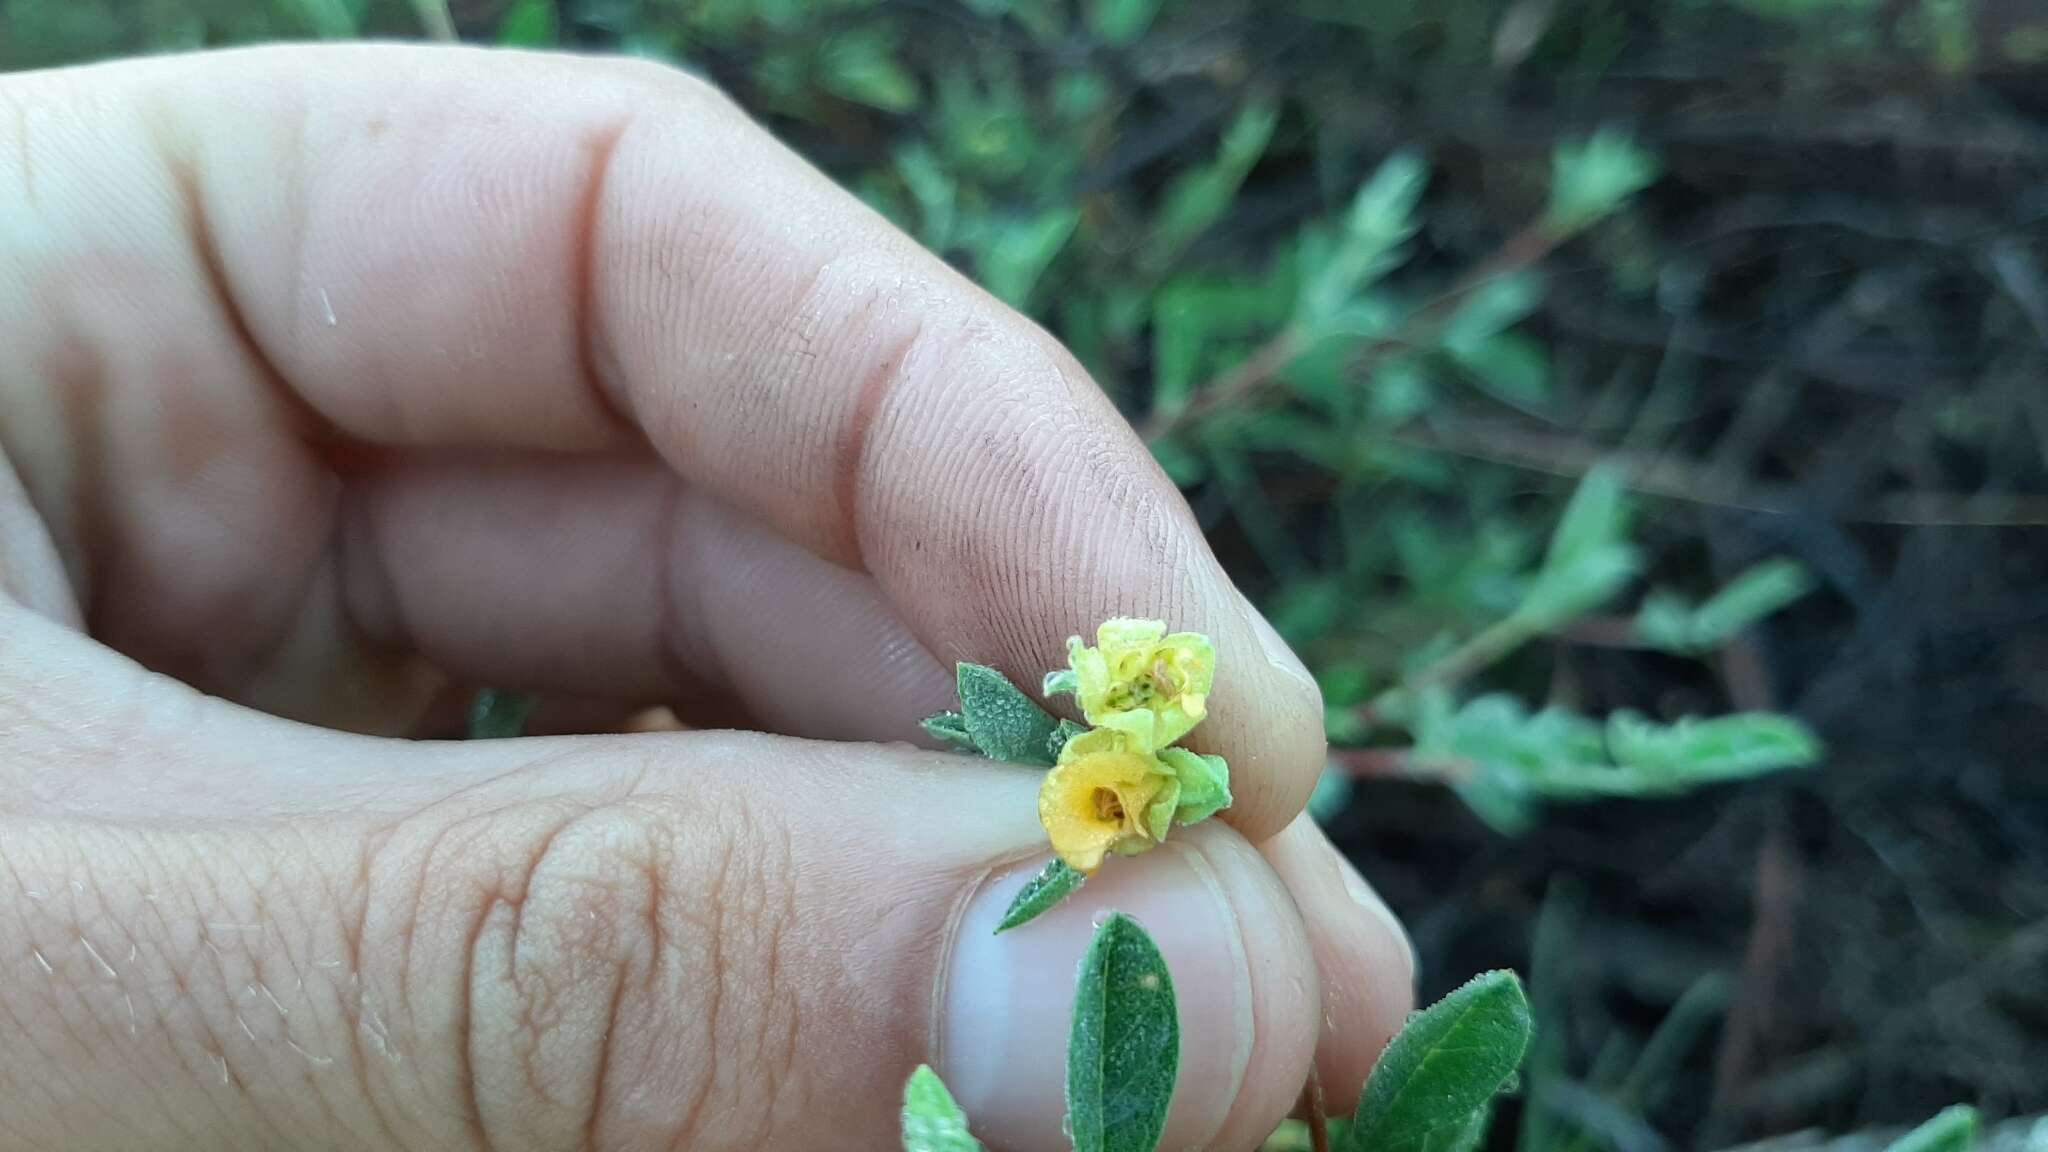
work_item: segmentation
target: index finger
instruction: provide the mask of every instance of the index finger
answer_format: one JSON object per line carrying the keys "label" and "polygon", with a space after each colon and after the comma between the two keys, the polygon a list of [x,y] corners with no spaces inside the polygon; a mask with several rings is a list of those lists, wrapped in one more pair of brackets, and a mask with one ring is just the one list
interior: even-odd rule
{"label": "index finger", "polygon": [[[1321,705],[1312,682],[1222,572],[1177,491],[1085,372],[1050,336],[979,290],[789,152],[704,85],[653,65],[460,50],[379,46],[272,49],[126,65],[76,85],[94,107],[87,131],[140,138],[162,162],[165,213],[188,233],[220,296],[224,319],[322,435],[404,448],[485,447],[570,452],[609,450],[643,439],[685,480],[744,508],[824,558],[869,572],[906,623],[940,660],[993,663],[1027,686],[1063,659],[1063,639],[1114,615],[1148,616],[1212,635],[1220,653],[1218,681],[1198,743],[1232,762],[1240,827],[1256,838],[1278,830],[1303,805],[1322,761]],[[132,124],[104,110],[140,108]]]}

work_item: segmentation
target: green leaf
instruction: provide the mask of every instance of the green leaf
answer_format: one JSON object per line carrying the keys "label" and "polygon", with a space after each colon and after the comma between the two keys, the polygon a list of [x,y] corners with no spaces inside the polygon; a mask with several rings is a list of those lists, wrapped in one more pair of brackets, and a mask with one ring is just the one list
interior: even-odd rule
{"label": "green leaf", "polygon": [[975,747],[991,758],[1010,763],[1049,766],[1054,762],[1048,754],[1049,741],[1058,725],[1055,720],[999,672],[984,666],[964,662],[957,666],[956,681],[964,726]]}
{"label": "green leaf", "polygon": [[1057,209],[1032,217],[1003,219],[990,224],[978,248],[978,271],[985,286],[992,293],[1016,307],[1026,307],[1041,276],[1070,240],[1080,220],[1079,209]]}
{"label": "green leaf", "polygon": [[1515,333],[1500,333],[1475,342],[1450,348],[1451,355],[1483,392],[1497,401],[1524,412],[1540,412],[1549,396],[1549,361],[1543,345],[1528,337]]}
{"label": "green leaf", "polygon": [[1532,716],[1518,698],[1505,694],[1482,695],[1453,710],[1449,696],[1439,689],[1423,693],[1417,700],[1415,757],[1422,763],[1445,766],[1460,798],[1495,831],[1510,836],[1523,834],[1534,824],[1541,783],[1562,770],[1607,771],[1600,726],[1568,710],[1548,707]]}
{"label": "green leaf", "polygon": [[1553,534],[1545,562],[1547,568],[1569,567],[1586,556],[1625,540],[1629,521],[1627,494],[1618,471],[1610,465],[1600,465],[1586,471],[1569,501]]}
{"label": "green leaf", "polygon": [[1156,1152],[1176,1083],[1179,1053],[1179,1029],[1173,985],[1162,956],[1138,922],[1121,913],[1113,913],[1097,929],[1080,967],[1070,1033],[1066,1086],[1069,1128],[1074,1152]]}
{"label": "green leaf", "polygon": [[879,29],[868,28],[834,36],[826,44],[820,64],[820,83],[828,91],[849,100],[891,112],[906,112],[917,106],[920,96],[916,80],[896,59],[896,45],[893,36]]}
{"label": "green leaf", "polygon": [[1544,225],[1555,234],[1566,235],[1590,226],[1619,208],[1627,199],[1654,181],[1658,171],[1656,157],[1636,146],[1626,134],[1614,129],[1602,129],[1585,141],[1560,143],[1554,154],[1552,190]]}
{"label": "green leaf", "polygon": [[1639,555],[1628,539],[1629,515],[1627,493],[1617,470],[1604,464],[1588,470],[1571,498],[1554,533],[1544,563],[1516,614],[1537,628],[1552,628],[1601,605],[1620,591],[1633,578],[1639,567]]}
{"label": "green leaf", "polygon": [[289,0],[287,6],[297,11],[316,35],[326,38],[343,38],[357,36],[361,30],[361,15],[356,6],[344,0]]}
{"label": "green leaf", "polygon": [[1152,320],[1153,348],[1153,405],[1160,413],[1173,414],[1183,409],[1192,396],[1208,336],[1215,325],[1207,309],[1200,306],[1199,288],[1183,282],[1173,282],[1162,288],[1153,307]]}
{"label": "green leaf", "polygon": [[1889,1145],[1885,1152],[1967,1152],[1975,1145],[1978,1117],[1975,1109],[1967,1105],[1955,1105],[1946,1109]]}
{"label": "green leaf", "polygon": [[1761,562],[1736,577],[1706,603],[1695,608],[1677,594],[1658,589],[1646,597],[1632,627],[1637,638],[1651,647],[1680,654],[1695,653],[1718,647],[1752,625],[1808,594],[1814,582],[1804,567],[1791,560],[1780,558]]}
{"label": "green leaf", "polygon": [[1813,587],[1813,579],[1803,566],[1789,559],[1779,558],[1762,562],[1744,571],[1698,609],[1693,618],[1696,641],[1710,645],[1722,642],[1806,595]]}
{"label": "green leaf", "polygon": [[1199,822],[1230,806],[1232,802],[1227,765],[1222,757],[1198,754],[1180,747],[1169,747],[1158,754],[1160,761],[1173,770],[1180,786],[1173,815],[1175,822],[1185,825]]}
{"label": "green leaf", "polygon": [[1042,695],[1047,697],[1063,694],[1071,695],[1078,693],[1078,683],[1076,674],[1072,668],[1057,670],[1047,673],[1042,682]]}
{"label": "green leaf", "polygon": [[1366,286],[1398,264],[1400,249],[1417,229],[1416,209],[1427,182],[1428,170],[1419,153],[1403,149],[1390,154],[1355,195],[1335,245],[1304,285],[1300,303],[1301,321],[1313,325],[1333,315]]}
{"label": "green leaf", "polygon": [[533,48],[550,47],[557,43],[558,31],[558,14],[553,0],[519,0],[500,21],[497,35],[498,43],[505,46]]}
{"label": "green leaf", "polygon": [[1162,0],[1091,0],[1088,9],[1089,25],[1094,34],[1106,43],[1117,46],[1127,46],[1136,42],[1155,19]]}
{"label": "green leaf", "polygon": [[930,148],[920,142],[900,148],[895,157],[895,170],[920,212],[919,238],[928,247],[942,252],[950,246],[955,225],[957,185]]}
{"label": "green leaf", "polygon": [[1087,726],[1062,718],[1048,740],[1048,754],[1056,764],[1064,748],[1071,739],[1088,731]]}
{"label": "green leaf", "polygon": [[1615,764],[1629,770],[1626,795],[1676,791],[1706,783],[1748,777],[1817,763],[1823,754],[1820,742],[1806,726],[1793,717],[1774,713],[1741,713],[1706,719],[1687,717],[1668,725],[1654,723],[1632,712],[1621,711],[1608,718],[1606,740]]}
{"label": "green leaf", "polygon": [[1455,353],[1473,348],[1497,335],[1528,316],[1542,302],[1544,286],[1541,277],[1534,271],[1524,270],[1492,278],[1467,295],[1439,338],[1441,345]]}
{"label": "green leaf", "polygon": [[1151,443],[1150,447],[1155,459],[1177,486],[1188,487],[1205,480],[1211,470],[1206,457],[1182,441],[1170,438],[1162,438]]}
{"label": "green leaf", "polygon": [[1418,1152],[1473,1152],[1485,1138],[1492,1120],[1492,1105],[1490,1103],[1473,1111],[1463,1123],[1437,1129],[1419,1143]]}
{"label": "green leaf", "polygon": [[964,716],[959,712],[945,711],[926,718],[920,724],[926,733],[935,739],[957,747],[974,748],[974,742],[966,727]]}
{"label": "green leaf", "polygon": [[1477,977],[1410,1020],[1384,1053],[1365,1086],[1348,1136],[1346,1152],[1448,1152],[1494,1096],[1512,1081],[1534,1033],[1530,1009],[1519,979],[1512,972],[1498,971]]}
{"label": "green leaf", "polygon": [[982,1146],[969,1132],[967,1119],[938,1075],[927,1065],[920,1065],[906,1083],[902,1113],[902,1143],[904,1152],[981,1152]]}
{"label": "green leaf", "polygon": [[468,725],[468,739],[496,739],[516,737],[520,735],[537,701],[535,696],[487,689],[477,693],[472,703]]}
{"label": "green leaf", "polygon": [[1243,181],[1266,148],[1279,117],[1277,105],[1267,100],[1254,100],[1246,104],[1224,134],[1217,156],[1212,162],[1180,177],[1166,192],[1144,252],[1144,264],[1160,269],[1171,263],[1188,244],[1223,216],[1235,199]]}
{"label": "green leaf", "polygon": [[1429,409],[1434,397],[1434,382],[1429,372],[1412,358],[1396,357],[1381,364],[1371,373],[1366,392],[1366,411],[1376,425],[1389,428],[1401,426]]}
{"label": "green leaf", "polygon": [[1000,934],[1029,922],[1052,908],[1082,886],[1087,876],[1055,857],[1038,873],[1029,880],[1013,899],[995,929],[995,934]]}
{"label": "green leaf", "polygon": [[1632,629],[1635,638],[1651,648],[1685,655],[1699,650],[1694,631],[1695,607],[1682,596],[1664,589],[1654,589],[1646,595],[1633,620]]}

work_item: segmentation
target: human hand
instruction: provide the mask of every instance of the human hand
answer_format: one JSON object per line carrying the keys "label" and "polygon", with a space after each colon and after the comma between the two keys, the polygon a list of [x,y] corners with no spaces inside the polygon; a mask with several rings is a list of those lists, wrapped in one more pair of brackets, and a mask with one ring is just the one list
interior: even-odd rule
{"label": "human hand", "polygon": [[[1355,1087],[1410,1005],[1410,955],[1386,910],[1299,812],[1323,760],[1316,688],[1222,573],[1173,487],[1070,355],[809,169],[703,84],[644,63],[385,46],[265,49],[0,78],[0,930],[0,1147],[481,1149],[886,1147],[904,1074],[935,1062],[994,1148],[1059,1148],[1060,1072],[1072,978],[1094,908],[1114,904],[1147,924],[1181,987],[1184,1065],[1164,1147],[1250,1148],[1291,1106],[1315,1054],[1333,1097]],[[1214,637],[1224,660],[1200,744],[1232,765],[1235,832],[1212,823],[1112,869],[1027,931],[994,938],[988,928],[1045,851],[1030,773],[892,744],[949,701],[954,660],[989,662],[1022,682],[1060,660],[1063,639],[1113,615],[1155,616]],[[458,743],[398,741],[432,731],[436,702],[479,682],[545,689],[616,709],[662,701],[696,724],[759,730]]]}

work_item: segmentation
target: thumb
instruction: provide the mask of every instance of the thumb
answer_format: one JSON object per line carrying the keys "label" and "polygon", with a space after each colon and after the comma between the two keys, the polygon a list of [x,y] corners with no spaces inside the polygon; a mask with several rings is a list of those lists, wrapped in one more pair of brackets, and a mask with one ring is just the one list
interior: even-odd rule
{"label": "thumb", "polygon": [[17,715],[65,716],[66,724],[21,725],[0,767],[0,952],[0,1096],[12,1102],[4,1126],[29,1144],[76,1148],[792,1148],[888,1146],[904,1076],[921,1060],[939,1065],[991,1146],[1017,1152],[1059,1148],[1066,1017],[1095,910],[1115,906],[1145,923],[1171,964],[1180,1002],[1183,1066],[1164,1146],[1248,1148],[1289,1108],[1308,1067],[1320,1009],[1305,930],[1274,874],[1235,833],[1214,825],[1103,873],[1066,906],[1016,932],[993,937],[992,924],[1036,860],[1035,774],[913,751],[715,733],[414,746],[318,732],[248,714],[130,671],[109,705],[12,699]]}

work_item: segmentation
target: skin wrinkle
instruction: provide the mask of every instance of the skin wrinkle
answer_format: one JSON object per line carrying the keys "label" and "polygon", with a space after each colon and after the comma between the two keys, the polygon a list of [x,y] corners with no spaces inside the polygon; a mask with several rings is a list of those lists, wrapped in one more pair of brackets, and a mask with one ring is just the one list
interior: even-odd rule
{"label": "skin wrinkle", "polygon": [[[765,982],[771,1004],[781,1003],[785,998],[790,1002],[787,1009],[788,1024],[783,1033],[783,1047],[775,1063],[780,1068],[790,1070],[796,1068],[801,1015],[798,991],[784,987],[787,980],[783,958],[784,944],[798,924],[797,887],[793,881],[781,885],[784,897],[771,931],[771,944]],[[796,874],[794,834],[788,824],[780,826],[779,875],[789,879]],[[793,1103],[800,1110],[805,1109],[809,1102],[807,1098]],[[793,1084],[795,1076],[785,1076]]]}
{"label": "skin wrinkle", "polygon": [[[711,681],[708,686],[727,696],[733,691],[722,660],[691,661],[689,651],[697,646],[686,635],[685,620],[703,619],[702,580],[691,581],[690,592],[696,599],[697,612],[687,615],[678,607],[682,588],[678,578],[679,564],[686,563],[684,509],[687,494],[683,482],[678,479],[669,483],[652,545],[657,567],[657,616],[654,630],[658,660],[665,678],[675,687],[676,695],[684,695],[685,686]],[[695,664],[708,669],[708,675],[695,672]]]}
{"label": "skin wrinkle", "polygon": [[[494,900],[497,906],[509,908],[512,918],[509,931],[508,964],[508,981],[516,985],[523,983],[520,971],[521,941],[526,939],[525,919],[535,877],[544,868],[559,839],[596,809],[586,808],[555,824],[528,853],[528,862],[520,872],[514,891],[501,890]],[[535,1003],[545,1005],[551,1000],[552,992],[536,972],[532,978],[544,986],[538,1002],[522,995],[520,1002],[523,1015],[525,1068],[528,1085],[540,1099],[550,1099],[532,1057],[543,1025],[536,1019]],[[500,1146],[491,1136],[489,1124],[486,1119],[481,1125],[486,1149]],[[469,1045],[473,1067],[476,1045],[473,1030]]]}
{"label": "skin wrinkle", "polygon": [[709,931],[711,936],[712,970],[704,986],[705,1000],[698,1013],[703,1022],[704,1043],[699,1047],[703,1064],[697,1077],[697,1084],[678,1122],[669,1145],[676,1152],[693,1148],[704,1130],[705,1115],[715,1093],[719,1063],[719,1021],[725,995],[724,928],[725,902],[735,846],[729,838],[722,838],[718,854],[718,867],[705,891],[706,905],[712,910]]}
{"label": "skin wrinkle", "polygon": [[605,1037],[598,1042],[593,1097],[584,1127],[581,1147],[592,1152],[598,1152],[600,1127],[603,1121],[610,1071],[611,1056],[619,1031],[619,1022],[627,988],[626,966],[622,963],[614,979],[606,1013]]}
{"label": "skin wrinkle", "polygon": [[624,116],[589,133],[584,142],[587,169],[574,211],[570,255],[569,283],[573,284],[573,329],[577,346],[576,359],[583,382],[598,412],[627,437],[638,433],[617,403],[618,387],[607,382],[616,375],[616,358],[601,346],[596,325],[598,235],[605,192],[619,144],[631,122]]}
{"label": "skin wrinkle", "polygon": [[[328,545],[305,564],[297,592],[279,599],[278,617],[267,638],[236,655],[242,673],[217,677],[243,698],[273,668],[295,636],[295,621],[309,610],[322,570],[319,556],[331,554],[340,482],[309,450],[311,445],[341,439],[340,433],[288,382],[275,357],[258,336],[228,270],[208,204],[202,163],[186,151],[172,146],[171,138],[162,132],[151,134],[159,160],[178,198],[191,251],[200,273],[199,279],[250,382],[256,386],[255,402],[270,407],[290,440],[280,447],[297,462],[317,470],[309,479],[325,488],[325,514],[313,517],[328,526]],[[166,440],[174,459],[190,456],[217,415],[204,401],[196,401],[197,419],[167,421]],[[284,201],[296,205],[299,225],[291,239],[296,270],[303,245],[304,195],[298,190],[301,168],[296,164],[287,171]],[[297,114],[286,117],[289,145],[278,151],[296,158],[304,155],[305,114],[302,102],[295,102]],[[187,403],[196,388],[158,388],[163,403]],[[234,452],[231,440],[212,446],[215,457]],[[196,477],[200,465],[188,459],[177,471]]]}
{"label": "skin wrinkle", "polygon": [[[421,854],[421,876],[411,914],[402,918],[404,924],[400,984],[409,999],[411,992],[411,969],[419,920],[425,915],[425,893],[447,840],[459,832],[465,837],[459,857],[469,859],[475,838],[474,822],[485,817],[453,821],[429,839]],[[454,1045],[455,1075],[463,1125],[478,1148],[490,1147],[477,1098],[471,1046],[467,1041]],[[466,1038],[471,1035],[474,982],[473,974],[458,980],[453,1026],[455,1036]],[[474,957],[496,901],[488,898],[480,900],[463,937],[462,957]]]}
{"label": "skin wrinkle", "polygon": [[833,485],[841,522],[843,561],[860,571],[868,571],[865,540],[861,528],[861,490],[867,469],[870,434],[879,416],[904,377],[906,366],[918,348],[924,328],[921,321],[914,321],[890,352],[879,358],[859,386],[838,446]]}
{"label": "skin wrinkle", "polygon": [[345,929],[347,987],[358,993],[354,997],[344,992],[338,996],[340,1022],[347,1029],[342,1044],[347,1053],[350,1070],[359,1085],[380,1138],[390,1147],[402,1147],[395,1125],[375,1088],[369,1069],[368,1055],[361,1040],[361,1011],[362,951],[374,905],[372,897],[376,864],[403,826],[402,821],[387,828],[373,830],[367,837],[358,859],[356,916],[343,922],[353,927]]}
{"label": "skin wrinkle", "polygon": [[[107,389],[105,361],[96,349],[76,334],[62,336],[40,366],[42,377],[52,382],[67,450],[61,459],[62,491],[35,501],[39,507],[68,507],[70,515],[58,517],[50,526],[70,577],[81,618],[90,627],[99,615],[100,567],[114,537],[102,466],[109,454],[109,433],[103,418]],[[36,496],[36,469],[21,476],[34,501]],[[58,503],[47,502],[54,495]]]}

